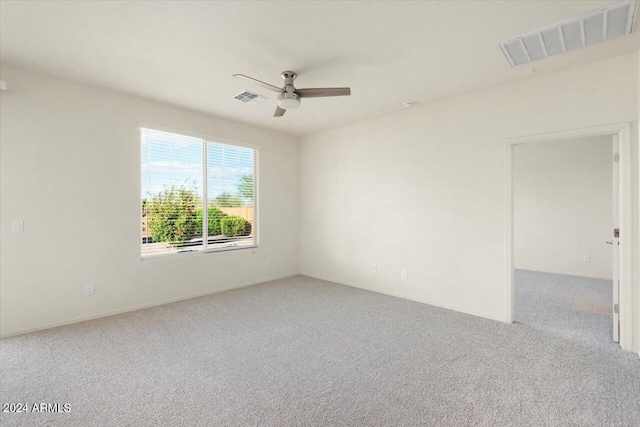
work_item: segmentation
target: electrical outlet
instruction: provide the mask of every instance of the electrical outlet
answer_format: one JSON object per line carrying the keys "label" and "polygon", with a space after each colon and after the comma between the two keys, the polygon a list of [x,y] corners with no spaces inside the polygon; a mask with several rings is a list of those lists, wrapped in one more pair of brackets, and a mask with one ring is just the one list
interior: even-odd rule
{"label": "electrical outlet", "polygon": [[268,256],[265,260],[265,265],[268,266],[270,265],[270,259]]}
{"label": "electrical outlet", "polygon": [[24,221],[22,220],[13,220],[11,226],[11,231],[15,233],[20,233],[24,231]]}
{"label": "electrical outlet", "polygon": [[373,264],[371,270],[373,273],[377,273],[377,267],[374,263],[374,266]]}
{"label": "electrical outlet", "polygon": [[590,255],[584,255],[583,258],[583,263],[589,263],[591,262],[591,258]]}
{"label": "electrical outlet", "polygon": [[408,271],[409,270],[403,269],[401,271],[401,278],[404,279],[408,279]]}
{"label": "electrical outlet", "polygon": [[86,284],[85,287],[85,296],[90,296],[94,295],[95,291],[95,289],[94,284]]}

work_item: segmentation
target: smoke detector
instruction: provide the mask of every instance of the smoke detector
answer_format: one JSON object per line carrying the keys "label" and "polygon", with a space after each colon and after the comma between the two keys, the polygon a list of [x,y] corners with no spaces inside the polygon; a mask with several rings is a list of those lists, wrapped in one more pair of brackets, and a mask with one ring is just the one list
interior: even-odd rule
{"label": "smoke detector", "polygon": [[508,40],[501,43],[499,45],[511,66],[517,66],[554,55],[598,43],[632,33],[637,4],[636,0],[622,0],[580,15],[574,18],[557,23]]}

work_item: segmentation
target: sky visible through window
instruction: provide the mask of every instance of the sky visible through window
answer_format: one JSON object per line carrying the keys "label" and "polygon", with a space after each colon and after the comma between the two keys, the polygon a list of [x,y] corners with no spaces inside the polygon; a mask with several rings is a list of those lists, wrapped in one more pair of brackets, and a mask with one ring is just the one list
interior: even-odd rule
{"label": "sky visible through window", "polygon": [[[184,186],[189,189],[195,189],[202,197],[203,183],[202,159],[203,155],[202,139],[144,129],[143,133],[142,146],[142,199],[147,199],[167,188],[173,186]],[[208,199],[214,199],[223,193],[236,194],[243,176],[249,175],[253,177],[254,169],[254,150],[242,147],[234,146],[212,142],[207,142],[207,164],[208,172],[207,187]]]}

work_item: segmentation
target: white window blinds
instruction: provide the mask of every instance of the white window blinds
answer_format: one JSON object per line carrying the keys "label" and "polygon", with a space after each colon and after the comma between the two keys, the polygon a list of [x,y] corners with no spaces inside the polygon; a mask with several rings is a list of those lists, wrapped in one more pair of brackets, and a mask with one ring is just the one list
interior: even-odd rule
{"label": "white window blinds", "polygon": [[225,250],[256,246],[256,149],[208,141],[203,139],[143,128],[141,132],[141,172],[142,185],[141,204],[142,258],[185,252],[211,250]]}

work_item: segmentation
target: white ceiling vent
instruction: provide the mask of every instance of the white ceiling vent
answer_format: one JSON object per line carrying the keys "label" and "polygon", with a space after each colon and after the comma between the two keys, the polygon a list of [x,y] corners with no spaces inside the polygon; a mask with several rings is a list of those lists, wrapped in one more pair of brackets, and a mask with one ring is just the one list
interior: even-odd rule
{"label": "white ceiling vent", "polygon": [[257,104],[268,98],[264,96],[246,90],[234,96],[234,98],[242,102],[250,105]]}
{"label": "white ceiling vent", "polygon": [[524,64],[553,55],[600,42],[631,33],[636,9],[636,0],[622,0],[575,17],[500,43],[500,47],[512,66]]}

